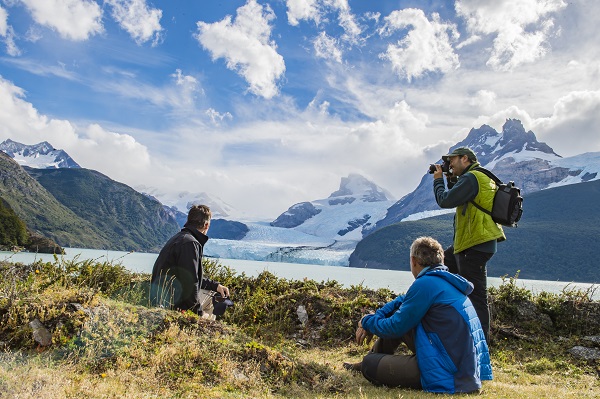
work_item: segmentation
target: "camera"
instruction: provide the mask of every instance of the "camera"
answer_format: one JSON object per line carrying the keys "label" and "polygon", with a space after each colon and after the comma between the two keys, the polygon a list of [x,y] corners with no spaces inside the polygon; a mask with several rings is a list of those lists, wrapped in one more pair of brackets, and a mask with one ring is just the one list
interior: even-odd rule
{"label": "camera", "polygon": [[[443,163],[441,165],[442,172],[446,173],[447,174],[449,173],[450,165],[449,161],[443,161]],[[431,174],[435,173],[436,169],[435,165],[433,164],[432,163],[429,167],[428,173]]]}

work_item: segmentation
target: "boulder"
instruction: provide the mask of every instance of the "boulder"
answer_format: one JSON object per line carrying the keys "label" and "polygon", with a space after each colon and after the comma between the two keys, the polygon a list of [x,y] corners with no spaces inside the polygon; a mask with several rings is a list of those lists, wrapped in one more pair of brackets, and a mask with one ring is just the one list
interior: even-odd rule
{"label": "boulder", "polygon": [[568,350],[574,357],[585,360],[600,360],[600,350],[593,348],[589,348],[581,346],[576,346]]}
{"label": "boulder", "polygon": [[36,318],[29,323],[30,326],[33,330],[33,338],[39,345],[44,347],[52,345],[52,335],[46,327],[41,323],[39,319]]}

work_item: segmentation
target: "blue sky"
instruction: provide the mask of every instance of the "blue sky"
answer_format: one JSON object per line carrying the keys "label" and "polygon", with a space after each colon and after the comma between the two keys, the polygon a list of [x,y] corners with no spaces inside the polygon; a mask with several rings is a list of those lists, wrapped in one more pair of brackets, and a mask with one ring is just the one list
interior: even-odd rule
{"label": "blue sky", "polygon": [[470,129],[487,123],[499,131],[506,118],[516,118],[563,157],[600,149],[600,65],[597,18],[600,6],[596,0],[563,1],[559,0],[356,1],[344,0],[209,1],[91,0],[0,0],[0,141],[9,138],[29,145],[45,141],[68,152],[79,164],[166,199],[182,192],[206,192],[223,200],[250,218],[273,219],[294,203],[326,197],[337,188],[341,177],[358,172],[400,197],[415,189],[429,163],[434,162],[452,145],[464,138]]}

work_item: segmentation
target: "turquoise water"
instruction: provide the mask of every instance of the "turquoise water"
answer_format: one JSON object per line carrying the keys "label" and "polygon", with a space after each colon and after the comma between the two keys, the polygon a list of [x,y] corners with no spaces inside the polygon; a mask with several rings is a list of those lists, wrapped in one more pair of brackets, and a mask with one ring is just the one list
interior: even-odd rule
{"label": "turquoise water", "polygon": [[[352,268],[346,267],[274,262],[231,259],[220,259],[221,263],[230,267],[238,273],[254,276],[265,270],[285,279],[302,279],[307,278],[319,281],[335,280],[347,287],[354,285],[362,285],[371,289],[387,288],[397,293],[404,293],[414,280],[412,274],[408,271],[400,271]],[[108,261],[120,263],[129,270],[141,273],[151,273],[154,262],[158,254],[71,248],[66,248],[66,255],[57,257],[70,260],[76,258],[80,260],[91,259],[100,262]],[[527,288],[536,293],[543,291],[559,293],[566,288],[585,289],[599,287],[593,284],[519,279],[516,284]],[[48,261],[54,261],[54,255],[22,252],[16,253],[0,251],[0,261],[5,260],[29,264],[37,260]],[[503,280],[499,278],[490,277],[487,282],[493,286],[499,286]],[[600,290],[595,290],[593,298],[600,301]]]}

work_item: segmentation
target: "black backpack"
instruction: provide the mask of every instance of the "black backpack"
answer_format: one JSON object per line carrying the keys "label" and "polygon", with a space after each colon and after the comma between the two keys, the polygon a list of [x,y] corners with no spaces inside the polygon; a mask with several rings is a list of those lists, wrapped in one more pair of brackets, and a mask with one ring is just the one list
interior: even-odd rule
{"label": "black backpack", "polygon": [[517,227],[517,223],[521,218],[523,210],[523,199],[520,193],[520,189],[516,187],[513,180],[506,184],[504,183],[490,171],[481,167],[477,167],[472,169],[481,172],[491,178],[496,184],[498,188],[495,195],[491,212],[472,201],[471,202],[476,208],[490,215],[495,222],[504,226],[513,227]]}

